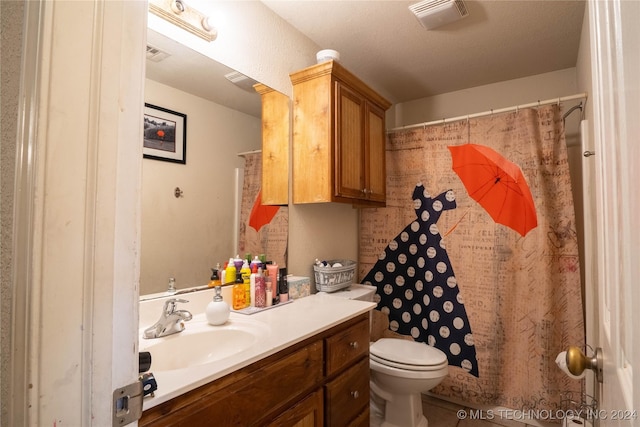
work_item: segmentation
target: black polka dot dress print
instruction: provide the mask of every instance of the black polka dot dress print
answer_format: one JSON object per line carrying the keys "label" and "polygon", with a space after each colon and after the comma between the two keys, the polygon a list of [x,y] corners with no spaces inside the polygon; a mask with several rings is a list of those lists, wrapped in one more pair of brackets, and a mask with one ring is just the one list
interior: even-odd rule
{"label": "black polka dot dress print", "polygon": [[442,193],[435,198],[431,198],[422,184],[418,184],[413,191],[414,206],[417,218],[389,243],[374,266],[365,277],[363,283],[377,286],[376,299],[378,303],[376,308],[389,316],[390,329],[403,335],[411,335],[415,341],[424,342],[441,350],[447,355],[449,365],[460,367],[478,378],[478,366],[472,332],[454,272],[436,223],[443,211],[456,208],[455,195],[451,190]]}

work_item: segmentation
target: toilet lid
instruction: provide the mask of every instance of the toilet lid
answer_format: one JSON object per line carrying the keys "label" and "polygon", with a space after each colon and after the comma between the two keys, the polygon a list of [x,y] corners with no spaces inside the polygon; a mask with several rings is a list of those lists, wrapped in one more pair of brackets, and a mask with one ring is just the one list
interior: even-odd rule
{"label": "toilet lid", "polygon": [[370,345],[370,353],[380,359],[405,365],[426,366],[430,366],[441,365],[447,362],[446,355],[438,349],[427,344],[402,339],[392,338],[382,338]]}

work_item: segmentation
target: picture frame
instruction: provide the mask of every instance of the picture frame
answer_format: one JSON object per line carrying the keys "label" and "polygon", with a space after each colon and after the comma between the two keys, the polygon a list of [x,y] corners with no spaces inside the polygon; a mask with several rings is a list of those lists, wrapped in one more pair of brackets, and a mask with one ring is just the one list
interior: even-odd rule
{"label": "picture frame", "polygon": [[143,144],[143,158],[158,160],[182,164],[186,164],[186,134],[187,118],[186,114],[180,113],[169,109],[146,103],[145,102],[144,115]]}

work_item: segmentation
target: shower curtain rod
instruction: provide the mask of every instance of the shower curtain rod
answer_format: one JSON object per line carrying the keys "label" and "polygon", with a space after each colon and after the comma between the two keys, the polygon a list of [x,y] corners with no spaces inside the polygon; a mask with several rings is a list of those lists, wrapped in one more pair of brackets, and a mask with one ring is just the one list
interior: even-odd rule
{"label": "shower curtain rod", "polygon": [[574,100],[582,99],[587,100],[587,93],[580,93],[574,95],[568,96],[525,104],[478,113],[450,118],[445,118],[438,120],[411,125],[407,125],[394,128],[387,130],[388,133],[419,127],[424,127],[432,125],[448,123],[486,116],[494,114],[515,111],[525,108],[538,107],[551,104]]}

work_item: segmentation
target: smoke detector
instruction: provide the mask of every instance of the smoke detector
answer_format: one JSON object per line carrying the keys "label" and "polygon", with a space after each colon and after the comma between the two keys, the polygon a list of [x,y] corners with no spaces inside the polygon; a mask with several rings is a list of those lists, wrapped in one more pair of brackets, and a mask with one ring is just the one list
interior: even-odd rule
{"label": "smoke detector", "polygon": [[469,15],[463,0],[426,0],[409,6],[409,8],[419,20],[423,27],[429,30],[437,28],[444,25],[461,19]]}

